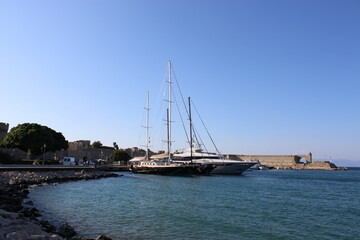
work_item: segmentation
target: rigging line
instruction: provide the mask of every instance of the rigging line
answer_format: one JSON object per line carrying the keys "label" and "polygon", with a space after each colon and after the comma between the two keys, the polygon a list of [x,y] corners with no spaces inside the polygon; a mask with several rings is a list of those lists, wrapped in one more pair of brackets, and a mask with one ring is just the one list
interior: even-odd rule
{"label": "rigging line", "polygon": [[214,141],[213,140],[213,139],[210,134],[203,121],[196,107],[192,101],[191,99],[192,104],[194,107],[199,117],[199,118],[201,121],[206,131],[214,146],[218,154],[220,154],[220,153]]}
{"label": "rigging line", "polygon": [[[162,113],[161,115],[161,110],[163,107],[163,101],[161,101],[160,105],[161,105],[157,112],[155,116],[155,120],[153,121],[152,122],[152,126],[154,127],[150,128],[150,134],[152,137],[152,142],[155,143],[154,147],[156,147],[158,141],[161,141],[162,138],[163,124],[161,120],[163,117]],[[157,146],[160,147],[162,146]]]}
{"label": "rigging line", "polygon": [[159,99],[163,99],[165,95],[165,85],[167,81],[167,66],[165,70],[163,73],[163,75],[161,83],[161,88],[159,89],[158,98]]}
{"label": "rigging line", "polygon": [[[176,84],[180,94],[182,101],[184,107],[187,115],[187,118],[190,119],[189,111],[187,107],[187,104],[186,104],[180,87],[179,82],[177,78],[175,73],[174,68],[172,68],[172,72],[174,76]],[[187,134],[186,129],[185,132],[187,136],[188,141],[191,145],[193,143],[190,143],[189,138]],[[196,140],[199,145],[199,141],[196,135],[194,134]],[[194,127],[194,125],[192,125],[192,129],[195,130]],[[205,146],[204,143],[203,145]],[[195,134],[195,131],[194,132]]]}
{"label": "rigging line", "polygon": [[181,96],[182,101],[188,117],[189,119],[189,112],[183,96],[182,92],[180,88],[179,83],[178,81],[173,67],[172,68],[172,72],[174,76],[177,87]]}
{"label": "rigging line", "polygon": [[161,113],[163,108],[164,102],[162,99],[160,102],[160,107],[159,107],[155,116],[155,121],[151,121],[157,123],[161,121],[158,119],[163,118],[163,115]]}
{"label": "rigging line", "polygon": [[144,122],[145,114],[143,110],[142,112],[142,116],[141,125],[140,125],[141,127],[139,128],[138,141],[138,145],[140,146],[142,141],[141,138],[142,140],[143,134],[143,127],[142,127]]}
{"label": "rigging line", "polygon": [[[196,130],[194,126],[193,125],[194,133],[195,131],[197,135],[195,135],[196,140],[197,139],[197,142],[199,146],[200,148],[202,144],[203,145],[205,150],[208,154],[209,155],[210,155],[208,150],[205,144],[197,130]],[[198,137],[200,138],[200,142],[197,138]]]}
{"label": "rigging line", "polygon": [[[162,138],[163,138],[162,134],[163,130],[163,126],[162,122],[161,125],[154,123],[161,123],[160,119],[163,119],[163,114],[160,113],[163,111],[164,102],[165,94],[166,96],[165,86],[167,79],[167,66],[165,70],[163,73],[161,84],[159,91],[157,96],[156,103],[161,103],[157,105],[159,106],[160,105],[161,106],[157,108],[156,114],[153,115],[155,116],[151,121],[153,126],[154,126],[150,131],[150,135],[153,136],[153,142],[158,142],[158,141],[162,142]],[[162,144],[161,146],[157,146],[162,149]],[[153,133],[157,131],[157,135]],[[155,144],[158,145],[160,144]]]}
{"label": "rigging line", "polygon": [[[188,117],[188,119],[190,119],[189,112],[183,96],[180,86],[175,73],[174,68],[172,68],[172,70],[175,80],[176,84],[181,96],[182,101]],[[196,130],[194,124],[192,124],[192,128],[194,131],[194,137],[195,137],[197,144],[198,142],[199,147],[201,147],[201,143],[203,145],[206,151],[208,151],[202,139],[201,138],[200,134]],[[194,107],[196,106],[193,103]],[[199,140],[200,137],[200,142]],[[216,146],[215,147],[216,149]]]}
{"label": "rigging line", "polygon": [[[174,76],[177,87],[181,96],[182,101],[187,114],[188,118],[190,118],[188,109],[186,104],[178,81],[173,67],[171,69]],[[198,111],[197,111],[196,107],[191,100],[192,103],[195,108],[196,111],[199,117],[202,122],[202,123],[214,146],[217,152],[220,154],[212,138],[205,125],[200,116]],[[200,145],[200,143],[197,137],[197,136],[198,135],[202,144],[204,147],[206,151],[208,151],[203,141],[198,133],[195,129],[194,124],[192,127],[195,133],[196,132],[197,134],[196,136],[194,133],[195,138],[199,145]]]}
{"label": "rigging line", "polygon": [[188,134],[186,130],[186,129],[183,119],[182,115],[180,111],[180,109],[178,103],[176,99],[176,97],[175,93],[173,89],[171,89],[173,94],[174,100],[175,104],[176,102],[176,108],[177,106],[178,113],[180,117],[181,122],[186,136],[187,141],[190,142]]}
{"label": "rigging line", "polygon": [[[195,124],[192,124],[192,129],[194,133],[193,135],[194,135],[196,143],[200,146],[199,147],[202,145],[204,145],[204,144],[199,133],[198,132],[195,128]],[[200,137],[200,142],[199,140]]]}
{"label": "rigging line", "polygon": [[[204,142],[203,142],[199,133],[195,127],[196,126],[193,126],[194,136],[196,140],[196,142],[200,148],[201,146],[202,144],[206,149]],[[200,138],[200,142],[199,140]]]}
{"label": "rigging line", "polygon": [[158,132],[159,136],[158,134],[157,139],[161,139],[157,141],[158,152],[160,150],[163,150],[165,147],[165,143],[163,139],[164,139],[166,124],[163,124],[163,122],[161,122],[160,127],[160,132]]}
{"label": "rigging line", "polygon": [[[189,112],[187,106],[187,104],[186,104],[180,87],[179,82],[177,78],[173,67],[171,68],[173,69],[171,69],[175,79],[176,85],[180,94],[183,105],[186,112],[187,118],[190,119]],[[183,122],[183,120],[181,116],[182,125],[183,123],[183,128],[184,128],[188,143],[191,144],[189,139],[190,139],[187,133],[185,125]]]}

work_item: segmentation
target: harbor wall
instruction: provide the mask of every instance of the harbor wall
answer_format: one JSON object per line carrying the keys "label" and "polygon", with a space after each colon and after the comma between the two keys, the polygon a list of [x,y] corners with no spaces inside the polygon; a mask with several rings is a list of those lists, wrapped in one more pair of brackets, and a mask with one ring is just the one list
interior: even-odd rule
{"label": "harbor wall", "polygon": [[310,152],[306,155],[240,155],[228,154],[224,157],[230,159],[235,159],[243,161],[255,161],[260,163],[260,164],[270,168],[281,169],[292,169],[315,170],[334,170],[339,168],[336,165],[328,161],[318,161],[312,162],[312,153]]}
{"label": "harbor wall", "polygon": [[348,168],[339,168],[334,164],[329,161],[315,161],[310,164],[305,164],[304,166],[304,170],[335,170],[340,169],[345,170]]}
{"label": "harbor wall", "polygon": [[260,162],[260,164],[270,167],[281,168],[287,168],[306,163],[311,163],[312,161],[312,154],[308,152],[308,155],[229,155],[225,155],[226,158],[236,159],[244,161],[255,161]]}

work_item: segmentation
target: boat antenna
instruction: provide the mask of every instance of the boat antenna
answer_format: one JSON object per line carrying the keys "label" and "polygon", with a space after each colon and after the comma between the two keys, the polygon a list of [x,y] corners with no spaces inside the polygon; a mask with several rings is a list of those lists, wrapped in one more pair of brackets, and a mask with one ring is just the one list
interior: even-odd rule
{"label": "boat antenna", "polygon": [[191,110],[191,104],[190,97],[188,97],[189,107],[189,114],[190,130],[190,160],[192,164],[193,156],[193,147],[192,132],[192,125]]}

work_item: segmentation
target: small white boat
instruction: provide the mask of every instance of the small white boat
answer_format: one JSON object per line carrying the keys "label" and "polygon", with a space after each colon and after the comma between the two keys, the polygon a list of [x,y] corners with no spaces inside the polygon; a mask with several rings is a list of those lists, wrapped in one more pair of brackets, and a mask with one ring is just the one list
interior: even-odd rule
{"label": "small white boat", "polygon": [[268,170],[269,168],[264,165],[261,165],[260,162],[258,162],[249,169],[254,170]]}

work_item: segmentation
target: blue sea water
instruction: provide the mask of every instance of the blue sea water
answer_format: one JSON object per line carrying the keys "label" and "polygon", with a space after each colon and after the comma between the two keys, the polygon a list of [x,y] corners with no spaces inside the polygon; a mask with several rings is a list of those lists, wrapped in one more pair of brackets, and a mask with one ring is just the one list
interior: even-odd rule
{"label": "blue sea water", "polygon": [[56,186],[46,186],[33,189],[30,196],[36,207],[41,210],[44,216],[52,222],[68,221],[83,237],[93,237],[103,233],[114,239],[360,239],[360,171],[356,169],[345,171],[312,171],[290,170],[248,171],[241,176],[211,176],[189,177],[162,176],[125,173],[123,177],[67,183]]}

